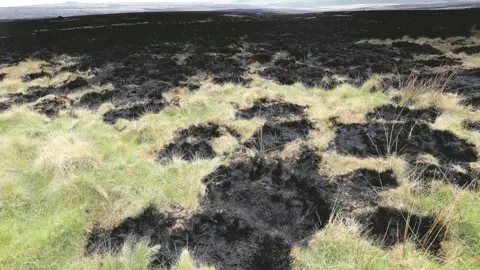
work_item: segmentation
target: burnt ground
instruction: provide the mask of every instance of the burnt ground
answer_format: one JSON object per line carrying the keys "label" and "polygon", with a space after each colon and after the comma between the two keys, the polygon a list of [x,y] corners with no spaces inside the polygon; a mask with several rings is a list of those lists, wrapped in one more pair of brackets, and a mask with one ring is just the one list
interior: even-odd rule
{"label": "burnt ground", "polygon": [[380,172],[378,171],[367,169],[360,169],[348,174],[335,177],[330,183],[330,187],[332,190],[335,206],[338,208],[335,210],[348,215],[354,215],[357,217],[363,218],[362,214],[370,212],[378,206],[378,197],[381,192],[398,187],[399,185],[395,175],[392,170],[388,170]]}
{"label": "burnt ground", "polygon": [[442,240],[447,237],[446,229],[441,222],[430,216],[420,216],[409,213],[405,211],[401,211],[391,208],[383,207],[379,207],[376,212],[366,217],[367,223],[366,230],[375,237],[380,245],[385,246],[392,246],[399,242],[403,242],[407,238],[411,239],[417,245],[429,250],[435,254],[439,254]]}
{"label": "burnt ground", "polygon": [[218,125],[211,123],[196,126],[192,126],[187,129],[182,130],[177,133],[173,141],[157,154],[157,160],[161,163],[168,163],[176,156],[182,159],[190,161],[196,158],[205,158],[209,159],[214,158],[216,154],[212,146],[213,139],[229,134],[238,139],[240,138],[240,135],[234,130],[228,127]]}
{"label": "burnt ground", "polygon": [[476,68],[470,70],[462,71],[458,72],[458,73],[453,80],[448,86],[447,90],[451,92],[457,93],[461,95],[462,103],[465,105],[471,105],[476,112],[480,107],[480,92],[478,91],[479,87],[480,79],[480,68]]}
{"label": "burnt ground", "polygon": [[[144,105],[154,112],[162,110],[164,102],[162,93],[174,87],[183,86],[193,90],[199,86],[188,82],[188,78],[202,73],[211,77],[214,83],[230,82],[248,85],[250,80],[246,77],[249,65],[258,61],[265,67],[256,73],[283,84],[302,83],[307,87],[320,86],[330,89],[343,82],[359,85],[372,75],[390,73],[410,74],[414,70],[423,74],[431,74],[434,67],[449,65],[458,71],[459,77],[451,87],[451,91],[462,90],[471,103],[477,104],[477,94],[471,94],[479,88],[478,74],[467,74],[456,59],[448,58],[428,44],[421,45],[405,42],[394,42],[391,46],[362,43],[357,41],[372,39],[399,39],[405,36],[415,37],[447,38],[457,36],[468,37],[473,25],[478,25],[479,9],[451,11],[390,11],[302,14],[289,15],[273,14],[230,16],[217,12],[154,13],[85,16],[63,21],[47,20],[25,20],[0,22],[0,65],[17,63],[28,58],[44,60],[54,65],[53,55],[64,55],[78,57],[75,64],[63,67],[62,71],[91,70],[95,77],[71,86],[66,85],[60,89],[50,88],[34,95],[31,90],[23,96],[14,96],[8,103],[33,102],[44,94],[78,91],[78,85],[89,86],[112,83],[115,91],[101,94],[96,101],[92,103],[92,93],[80,99],[79,105],[94,109],[104,102],[112,102],[116,108],[106,115],[106,122],[113,123],[120,118],[135,119],[147,111],[139,108]],[[475,53],[476,48],[456,39],[455,45],[466,47],[457,50],[468,53]],[[25,80],[52,75],[41,73],[25,75]],[[344,78],[339,80],[333,74]],[[474,91],[464,91],[467,87]]]}
{"label": "burnt ground", "polygon": [[459,53],[472,54],[476,54],[480,53],[480,45],[475,45],[477,46],[467,46],[461,47],[457,49],[456,49],[452,52]]}
{"label": "burnt ground", "polygon": [[[217,12],[152,13],[87,16],[65,21],[31,20],[0,22],[0,65],[12,65],[29,58],[48,61],[51,65],[58,65],[53,56],[62,54],[78,58],[73,65],[62,67],[62,71],[92,71],[93,78],[62,82],[58,87],[32,87],[25,92],[1,95],[0,111],[14,104],[32,104],[34,109],[52,117],[70,106],[97,109],[104,103],[110,102],[116,107],[103,115],[105,123],[114,124],[120,119],[137,119],[147,112],[157,113],[169,105],[162,94],[175,87],[185,87],[194,92],[199,86],[187,81],[195,75],[208,75],[216,85],[230,82],[249,86],[248,65],[258,62],[265,67],[255,73],[284,85],[301,83],[308,88],[318,86],[330,89],[343,82],[359,86],[374,74],[399,73],[401,78],[415,71],[426,76],[434,76],[433,69],[447,64],[458,72],[447,90],[460,94],[465,104],[480,108],[480,73],[478,69],[466,70],[460,66],[460,60],[446,57],[434,47],[395,41],[391,46],[359,43],[363,39],[399,39],[405,36],[434,38],[467,37],[480,16],[480,10],[457,11],[359,12],[289,15],[274,14],[230,16]],[[207,190],[197,213],[187,217],[179,208],[162,214],[152,206],[136,217],[128,218],[114,228],[94,228],[87,241],[86,254],[120,248],[129,236],[148,237],[153,245],[160,245],[154,263],[172,265],[183,247],[188,247],[195,258],[223,269],[288,269],[290,265],[290,251],[293,246],[306,244],[311,236],[327,224],[334,205],[339,204],[340,210],[358,218],[367,228],[366,232],[381,246],[387,247],[408,239],[439,257],[440,243],[447,235],[433,216],[422,216],[380,206],[378,193],[399,186],[393,171],[378,172],[364,169],[330,179],[318,173],[319,159],[314,150],[303,148],[295,158],[234,156],[203,180]],[[366,124],[341,124],[336,126],[336,136],[331,145],[337,152],[361,157],[384,156],[395,152],[405,156],[412,165],[420,154],[431,154],[439,160],[439,165],[416,164],[425,168],[425,178],[439,178],[446,173],[455,185],[473,187],[473,178],[466,163],[478,160],[473,145],[449,132],[430,129],[429,124],[441,113],[433,110],[413,110],[387,106],[368,113]],[[238,119],[250,119],[256,116],[266,118],[267,122],[243,147],[279,152],[286,143],[305,139],[315,126],[304,117],[307,108],[277,100],[258,100],[251,107],[237,112]],[[212,159],[215,155],[211,143],[216,138],[228,133],[239,138],[233,130],[213,123],[180,130],[173,140],[157,155],[161,163],[170,161],[173,153],[181,153],[186,161],[201,156]],[[104,85],[111,82],[114,89],[82,94],[87,87]],[[26,74],[25,81],[54,75],[53,74]],[[81,94],[79,98],[73,101],[61,98],[66,94]],[[475,48],[459,48],[465,54],[475,53]],[[385,82],[385,88],[399,82]]]}
{"label": "burnt ground", "polygon": [[464,120],[463,126],[466,128],[464,129],[475,131],[480,131],[480,121],[475,121],[467,120],[465,122]]}
{"label": "burnt ground", "polygon": [[73,101],[64,96],[55,96],[51,95],[44,98],[33,105],[33,110],[46,115],[50,117],[54,117],[58,115],[61,110],[65,110],[71,107],[73,103]]}
{"label": "burnt ground", "polygon": [[460,163],[455,165],[451,164],[434,164],[418,161],[414,162],[414,168],[413,170],[416,177],[420,180],[426,182],[433,180],[438,180],[454,185],[461,187],[461,188],[478,189],[480,186],[477,180],[479,175],[478,173],[471,169],[468,164],[464,164]]}
{"label": "burnt ground", "polygon": [[[478,188],[477,180],[478,175],[469,167],[468,162],[477,162],[477,153],[473,144],[448,131],[435,130],[430,128],[427,123],[433,122],[440,113],[433,109],[424,109],[414,110],[404,107],[396,107],[391,105],[378,108],[366,114],[366,119],[371,122],[364,124],[345,124],[337,126],[336,136],[330,147],[340,153],[362,157],[375,156],[385,156],[395,154],[404,156],[411,165],[412,174],[423,181],[439,180],[462,187]],[[438,160],[438,164],[434,164],[423,161],[421,156],[428,153]],[[466,128],[474,129],[476,122],[464,122]],[[375,121],[382,120],[382,122]]]}
{"label": "burnt ground", "polygon": [[313,128],[313,124],[305,119],[300,120],[286,121],[283,122],[267,121],[253,136],[250,140],[246,142],[246,146],[263,152],[269,152],[283,149],[286,144],[294,141],[306,139],[309,133]]}
{"label": "burnt ground", "polygon": [[268,119],[285,118],[297,116],[305,116],[306,107],[286,102],[274,100],[261,99],[254,102],[254,103],[251,107],[241,110],[236,113],[236,118],[241,119],[252,119],[255,117],[267,118]]}
{"label": "burnt ground", "polygon": [[435,122],[436,118],[440,115],[439,111],[433,108],[429,109],[419,109],[413,110],[406,107],[400,107],[392,105],[387,105],[380,107],[371,112],[367,113],[366,118],[369,121],[381,120],[390,121],[417,121],[419,120],[431,123]]}
{"label": "burnt ground", "polygon": [[416,121],[409,121],[401,123],[392,122],[387,123],[347,124],[338,126],[332,147],[340,153],[355,155],[360,157],[375,156],[383,156],[396,153],[400,155],[405,155],[409,157],[415,157],[421,154],[430,154],[434,156],[442,162],[475,162],[477,157],[475,146],[466,140],[460,138],[448,131],[433,130],[427,124]]}
{"label": "burnt ground", "polygon": [[310,131],[315,127],[306,117],[306,111],[307,107],[282,101],[274,100],[261,99],[256,101],[248,108],[236,112],[236,119],[251,119],[255,117],[265,118],[267,122],[255,132],[251,139],[246,142],[245,146],[261,153],[266,153],[274,151],[282,150],[286,144],[299,140],[303,140],[307,138]]}
{"label": "burnt ground", "polygon": [[22,76],[21,79],[24,82],[32,81],[33,80],[44,77],[50,77],[50,74],[44,71],[40,71],[42,72],[32,73],[30,73]]}
{"label": "burnt ground", "polygon": [[[251,158],[234,160],[230,164],[221,166],[214,172],[202,179],[207,188],[207,196],[203,199],[199,212],[188,218],[181,215],[181,211],[166,213],[159,213],[152,207],[147,209],[137,217],[129,218],[117,227],[110,229],[95,228],[89,237],[86,249],[87,254],[104,251],[108,249],[119,249],[129,236],[148,237],[152,244],[159,245],[160,249],[157,254],[155,264],[170,265],[175,262],[182,248],[187,247],[195,257],[220,269],[290,269],[290,251],[293,246],[306,244],[313,234],[324,227],[328,222],[334,206],[341,210],[356,214],[366,226],[373,229],[369,233],[374,240],[383,233],[388,233],[388,243],[380,243],[384,246],[411,239],[421,247],[434,253],[439,250],[439,242],[446,236],[443,232],[429,238],[424,237],[430,227],[435,232],[437,223],[430,223],[436,217],[419,217],[410,213],[397,211],[393,209],[377,208],[379,192],[397,187],[398,183],[392,171],[377,172],[363,169],[340,177],[334,182],[329,181],[323,176],[319,175],[317,170],[320,159],[311,149],[304,149],[294,158],[285,159],[275,158],[271,159]],[[420,231],[410,231],[408,235],[394,238],[393,229],[386,224],[389,219],[403,231],[409,221],[412,229],[420,228]],[[411,221],[400,219],[402,214],[413,217]],[[365,214],[365,207],[373,209],[369,214]]]}

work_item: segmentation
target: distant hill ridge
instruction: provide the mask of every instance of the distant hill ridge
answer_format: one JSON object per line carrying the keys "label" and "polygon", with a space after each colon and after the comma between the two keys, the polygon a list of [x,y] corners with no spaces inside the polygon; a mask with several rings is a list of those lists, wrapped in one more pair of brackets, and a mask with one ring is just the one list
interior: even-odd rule
{"label": "distant hill ridge", "polygon": [[293,4],[280,4],[277,6],[267,5],[215,4],[211,4],[193,3],[189,4],[155,3],[88,4],[81,4],[74,1],[68,1],[64,4],[27,6],[17,7],[0,7],[0,20],[30,19],[39,18],[55,18],[59,16],[66,17],[87,15],[141,12],[195,11],[221,11],[225,12],[250,14],[255,13],[305,13],[318,12],[351,11],[386,10],[429,10],[452,9],[459,9],[480,8],[480,1],[433,2],[410,4],[385,3],[365,4],[327,5],[318,5],[306,4],[304,8]]}

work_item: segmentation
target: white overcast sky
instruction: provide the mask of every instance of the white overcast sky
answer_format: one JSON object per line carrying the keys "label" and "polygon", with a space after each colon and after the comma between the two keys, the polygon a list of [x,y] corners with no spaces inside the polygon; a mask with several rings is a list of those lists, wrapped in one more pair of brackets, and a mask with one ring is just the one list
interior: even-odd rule
{"label": "white overcast sky", "polygon": [[[248,2],[249,1],[235,0],[80,0],[76,1],[71,2],[84,3],[122,3],[120,2],[133,3],[137,2],[140,3],[156,3],[154,2],[163,3],[167,2],[174,3],[189,3],[194,2],[199,3],[204,2],[208,3],[229,4],[243,2]],[[6,7],[9,6],[16,6],[33,5],[52,4],[65,3],[66,0],[10,0],[0,0],[0,6]],[[281,2],[275,0],[271,2]]]}
{"label": "white overcast sky", "polygon": [[[262,0],[192,0],[78,0],[77,3],[119,3],[123,2],[134,3],[136,2],[141,3],[156,3],[154,2],[163,3],[167,2],[174,3],[193,3],[191,2],[200,3],[229,4],[254,4],[256,3],[260,5],[270,4],[289,3],[295,2],[309,4],[346,4],[344,3],[353,4],[364,4],[384,2],[385,3],[404,3],[427,2],[453,2],[456,0],[416,0],[418,1],[410,0],[360,0],[356,1],[348,0]],[[52,4],[65,3],[65,0],[61,1],[62,0],[0,0],[0,7],[33,5]]]}

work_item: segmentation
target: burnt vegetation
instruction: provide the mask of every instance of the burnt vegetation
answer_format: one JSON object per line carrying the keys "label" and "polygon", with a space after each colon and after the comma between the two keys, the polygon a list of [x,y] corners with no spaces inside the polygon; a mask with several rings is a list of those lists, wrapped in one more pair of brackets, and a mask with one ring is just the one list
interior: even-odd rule
{"label": "burnt vegetation", "polygon": [[[271,14],[240,16],[225,16],[221,13],[196,12],[192,13],[164,13],[124,14],[100,16],[83,16],[74,20],[58,21],[45,20],[1,22],[0,35],[0,62],[4,64],[16,64],[24,59],[31,58],[51,62],[52,56],[65,54],[79,58],[76,64],[63,68],[63,71],[80,70],[93,70],[95,77],[88,80],[80,78],[65,85],[60,89],[45,89],[45,93],[70,92],[84,86],[112,83],[116,91],[100,96],[98,102],[112,102],[116,108],[106,118],[107,122],[114,123],[116,118],[134,119],[150,110],[161,111],[162,93],[173,87],[184,86],[194,90],[199,86],[187,82],[188,78],[200,74],[211,76],[214,83],[221,84],[229,82],[245,85],[250,84],[250,79],[245,76],[249,65],[257,61],[266,67],[257,72],[265,78],[284,84],[302,83],[308,87],[318,86],[329,89],[346,82],[358,86],[375,73],[393,73],[410,74],[414,69],[426,72],[429,68],[457,64],[452,58],[416,59],[415,55],[440,55],[439,51],[426,43],[422,45],[406,42],[394,42],[391,46],[356,43],[363,39],[397,39],[407,35],[411,37],[436,37],[467,36],[478,15],[478,10],[464,11],[409,11],[407,21],[403,12],[363,12],[296,15],[283,15]],[[41,78],[50,74],[43,72],[24,75],[25,81]],[[97,108],[99,104],[92,104],[89,93],[81,103],[90,108]],[[472,78],[464,78],[456,89],[467,87]],[[147,106],[148,110],[141,110],[130,105],[134,103]],[[475,53],[475,47],[470,46],[458,50]],[[36,101],[28,93],[19,100]],[[444,24],[445,20],[454,23]],[[180,55],[184,61],[178,61]],[[394,24],[401,21],[402,25]]]}

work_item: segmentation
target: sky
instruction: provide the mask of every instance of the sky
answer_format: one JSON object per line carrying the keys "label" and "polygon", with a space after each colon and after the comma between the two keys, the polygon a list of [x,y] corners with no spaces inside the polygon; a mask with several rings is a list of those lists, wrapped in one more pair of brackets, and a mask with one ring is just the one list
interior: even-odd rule
{"label": "sky", "polygon": [[[138,2],[142,3],[151,2],[166,3],[164,2],[185,3],[202,3],[225,4],[253,4],[257,3],[262,5],[269,4],[293,3],[297,2],[306,6],[311,5],[320,5],[324,4],[329,5],[336,4],[340,5],[345,4],[359,4],[382,3],[404,3],[427,2],[454,2],[459,0],[385,0],[355,0],[357,1],[349,0],[265,0],[261,1],[255,0],[155,0],[83,0],[78,0],[77,3],[119,3],[124,2],[133,3]],[[0,0],[0,7],[33,5],[52,4],[65,3],[65,0]]]}

